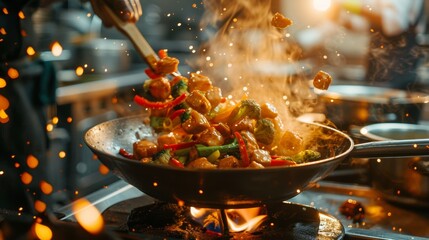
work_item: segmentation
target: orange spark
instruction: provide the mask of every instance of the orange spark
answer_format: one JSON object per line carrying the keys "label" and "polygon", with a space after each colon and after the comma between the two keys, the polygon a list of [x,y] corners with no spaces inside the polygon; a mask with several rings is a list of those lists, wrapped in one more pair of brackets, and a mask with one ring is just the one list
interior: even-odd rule
{"label": "orange spark", "polygon": [[29,46],[26,50],[27,55],[30,56],[34,56],[36,52],[33,47]]}
{"label": "orange spark", "polygon": [[34,207],[36,211],[40,212],[44,212],[46,209],[46,203],[43,202],[39,200],[36,200],[34,204]]}
{"label": "orange spark", "polygon": [[66,156],[66,152],[64,151],[60,151],[58,155],[61,159],[65,158]]}
{"label": "orange spark", "polygon": [[56,41],[52,43],[51,46],[51,51],[53,56],[60,56],[62,52],[63,48],[59,42]]}
{"label": "orange spark", "polygon": [[78,66],[75,70],[75,74],[78,76],[82,76],[84,72],[84,68],[80,66]]}
{"label": "orange spark", "polygon": [[35,223],[33,227],[34,234],[36,235],[37,239],[44,240],[49,240],[53,238],[53,233],[51,229],[47,226],[39,223]]}
{"label": "orange spark", "polygon": [[105,175],[109,173],[109,169],[104,165],[102,163],[99,167],[99,172],[103,175]]}
{"label": "orange spark", "polygon": [[49,183],[43,180],[40,183],[40,187],[43,193],[47,195],[51,194],[53,191],[53,186]]}
{"label": "orange spark", "polygon": [[23,11],[20,11],[18,14],[19,18],[21,19],[25,19],[25,15]]}
{"label": "orange spark", "polygon": [[26,159],[28,167],[32,168],[34,169],[35,167],[36,169],[39,163],[39,160],[34,156],[30,154],[30,155],[27,156],[27,161]]}
{"label": "orange spark", "polygon": [[84,229],[93,234],[95,234],[99,233],[103,230],[104,226],[104,221],[100,213],[97,208],[94,207],[88,200],[84,199],[79,199],[73,204],[72,208],[73,210],[76,214],[76,219],[77,221]]}
{"label": "orange spark", "polygon": [[19,77],[19,73],[17,69],[13,68],[9,68],[7,72],[8,76],[12,79],[17,79]]}
{"label": "orange spark", "polygon": [[32,181],[32,177],[33,179],[32,175],[27,172],[24,172],[21,176],[21,181],[25,184],[27,185],[31,183]]}

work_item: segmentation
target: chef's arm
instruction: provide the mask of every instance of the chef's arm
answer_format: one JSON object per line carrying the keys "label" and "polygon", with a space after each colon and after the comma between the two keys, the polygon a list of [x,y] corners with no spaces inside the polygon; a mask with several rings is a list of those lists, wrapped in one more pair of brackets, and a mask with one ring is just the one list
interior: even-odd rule
{"label": "chef's arm", "polygon": [[142,9],[141,5],[140,0],[90,0],[92,6],[94,11],[100,18],[105,26],[110,27],[114,25],[109,15],[104,12],[100,6],[104,4],[108,5],[116,14],[121,19],[126,22],[137,22],[142,14]]}
{"label": "chef's arm", "polygon": [[[109,16],[99,9],[101,5],[104,4],[108,5],[113,11],[118,16],[124,21],[129,22],[137,22],[142,14],[142,9],[141,5],[140,0],[80,0],[83,1],[90,1],[91,4],[94,11],[100,18],[105,26],[110,27],[113,25]],[[41,0],[41,6],[45,6],[55,2],[62,1],[60,0]]]}
{"label": "chef's arm", "polygon": [[370,23],[371,21],[372,26],[379,28],[382,28],[382,19],[381,14],[380,1],[374,0],[337,0],[337,2],[340,6],[342,8],[347,11],[348,11],[353,14],[359,15],[366,18]]}

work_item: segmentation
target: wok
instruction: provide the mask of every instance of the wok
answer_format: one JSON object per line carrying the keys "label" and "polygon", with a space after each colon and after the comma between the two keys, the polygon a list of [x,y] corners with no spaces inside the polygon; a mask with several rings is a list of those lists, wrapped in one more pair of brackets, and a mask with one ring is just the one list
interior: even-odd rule
{"label": "wok", "polygon": [[106,165],[115,175],[134,186],[146,194],[158,200],[185,204],[191,206],[213,208],[241,208],[255,206],[272,202],[277,202],[287,200],[297,195],[302,191],[312,186],[331,172],[345,159],[349,156],[361,157],[362,156],[369,157],[428,154],[429,139],[387,141],[373,142],[355,145],[352,139],[344,133],[332,128],[314,123],[302,123],[302,128],[307,128],[312,131],[320,131],[331,137],[327,139],[315,137],[313,141],[321,146],[317,149],[322,153],[322,160],[291,166],[273,167],[258,169],[184,169],[151,164],[146,164],[125,158],[118,154],[120,147],[132,152],[132,144],[139,138],[154,138],[151,128],[143,123],[143,116],[133,116],[131,117],[119,118],[99,124],[91,128],[85,133],[84,141],[102,163]]}

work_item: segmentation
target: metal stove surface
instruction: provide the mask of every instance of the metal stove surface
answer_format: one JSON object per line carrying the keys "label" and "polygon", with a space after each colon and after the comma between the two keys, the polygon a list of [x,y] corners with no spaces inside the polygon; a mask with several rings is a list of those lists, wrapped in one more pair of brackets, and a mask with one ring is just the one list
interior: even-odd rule
{"label": "metal stove surface", "polygon": [[[366,186],[338,183],[325,181],[321,181],[318,185],[301,193],[288,201],[294,203],[308,205],[327,213],[339,219],[345,229],[345,239],[413,239],[417,240],[424,239],[429,239],[429,211],[426,209],[413,209],[408,207],[400,206],[384,201],[377,192]],[[140,197],[145,195],[141,191],[121,180],[120,180],[108,186],[85,197],[88,200],[102,213],[112,206],[123,201]],[[365,209],[365,219],[360,223],[353,223],[353,221],[340,213],[339,208],[344,201],[351,199],[361,202]],[[71,221],[75,221],[73,212],[72,213],[71,204],[56,210],[63,216],[60,220]],[[107,225],[115,219],[106,220]]]}

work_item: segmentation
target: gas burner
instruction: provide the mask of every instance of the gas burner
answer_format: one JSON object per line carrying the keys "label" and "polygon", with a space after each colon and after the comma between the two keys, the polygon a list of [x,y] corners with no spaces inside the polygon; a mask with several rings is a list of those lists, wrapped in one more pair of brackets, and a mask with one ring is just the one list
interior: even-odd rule
{"label": "gas burner", "polygon": [[206,216],[202,218],[191,214],[195,210],[202,210],[186,206],[181,206],[174,204],[155,201],[147,195],[139,197],[123,201],[113,205],[104,211],[102,215],[109,227],[126,239],[130,236],[148,238],[158,237],[162,239],[343,239],[345,235],[344,227],[338,219],[326,213],[309,206],[295,203],[285,202],[263,206],[257,209],[258,213],[256,217],[260,221],[250,230],[236,230],[244,228],[236,227],[243,224],[243,218],[239,215],[247,210],[255,212],[255,208],[249,209],[203,209]]}

